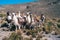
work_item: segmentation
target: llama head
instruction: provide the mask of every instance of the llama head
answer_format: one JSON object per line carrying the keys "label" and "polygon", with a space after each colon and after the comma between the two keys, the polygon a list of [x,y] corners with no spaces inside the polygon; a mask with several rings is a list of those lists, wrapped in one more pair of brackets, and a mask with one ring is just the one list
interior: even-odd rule
{"label": "llama head", "polygon": [[15,15],[15,13],[12,13],[12,15]]}

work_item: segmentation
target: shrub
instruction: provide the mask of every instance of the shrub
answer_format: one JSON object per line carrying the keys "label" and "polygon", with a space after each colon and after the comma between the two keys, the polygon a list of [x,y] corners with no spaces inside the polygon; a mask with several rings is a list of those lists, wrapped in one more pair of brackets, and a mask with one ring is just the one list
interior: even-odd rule
{"label": "shrub", "polygon": [[50,32],[51,30],[51,28],[53,24],[52,22],[49,22],[47,23],[45,28],[47,32]]}
{"label": "shrub", "polygon": [[10,37],[9,36],[9,40],[22,40],[22,36],[15,33],[12,33]]}
{"label": "shrub", "polygon": [[48,22],[47,26],[48,25],[50,27],[54,24],[52,22]]}
{"label": "shrub", "polygon": [[32,35],[32,37],[36,37],[37,31],[38,30],[30,30],[25,34],[28,35]]}

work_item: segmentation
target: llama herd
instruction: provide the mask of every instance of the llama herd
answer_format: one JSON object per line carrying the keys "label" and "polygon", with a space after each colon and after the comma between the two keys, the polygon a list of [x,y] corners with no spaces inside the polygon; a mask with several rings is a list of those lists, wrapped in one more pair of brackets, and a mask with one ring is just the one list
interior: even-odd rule
{"label": "llama herd", "polygon": [[37,25],[39,25],[45,21],[45,17],[42,13],[40,19],[38,20],[36,15],[36,17],[34,16],[33,15],[31,12],[27,12],[24,14],[23,14],[19,11],[16,13],[12,12],[14,13],[10,13],[9,10],[7,13],[6,20],[9,26],[7,27],[11,28],[11,24],[14,24],[16,28],[16,30],[19,29],[23,28],[26,29],[27,28],[28,29],[32,29],[30,30],[35,29],[33,28]]}

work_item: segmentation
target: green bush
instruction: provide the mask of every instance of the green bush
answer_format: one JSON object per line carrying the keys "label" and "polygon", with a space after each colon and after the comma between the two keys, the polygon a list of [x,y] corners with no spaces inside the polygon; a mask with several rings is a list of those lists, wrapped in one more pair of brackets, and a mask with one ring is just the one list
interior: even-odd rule
{"label": "green bush", "polygon": [[55,24],[51,23],[53,22],[48,22],[47,26],[48,24],[48,27],[50,27]]}

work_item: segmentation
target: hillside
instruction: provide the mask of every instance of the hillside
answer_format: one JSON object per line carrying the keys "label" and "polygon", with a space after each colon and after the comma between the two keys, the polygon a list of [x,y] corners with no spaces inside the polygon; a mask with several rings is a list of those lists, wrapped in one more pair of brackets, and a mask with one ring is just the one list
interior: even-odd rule
{"label": "hillside", "polygon": [[[34,2],[23,4],[10,5],[3,5],[3,7],[0,7],[0,14],[3,10],[4,12],[11,11],[11,12],[16,11],[14,12],[21,10],[23,12],[27,11],[28,10],[32,10],[30,11],[34,14],[41,15],[39,14],[43,13],[47,16],[51,17],[52,18],[60,18],[60,1],[58,0],[39,0],[38,2]],[[28,9],[26,8],[28,5],[29,8]]]}

